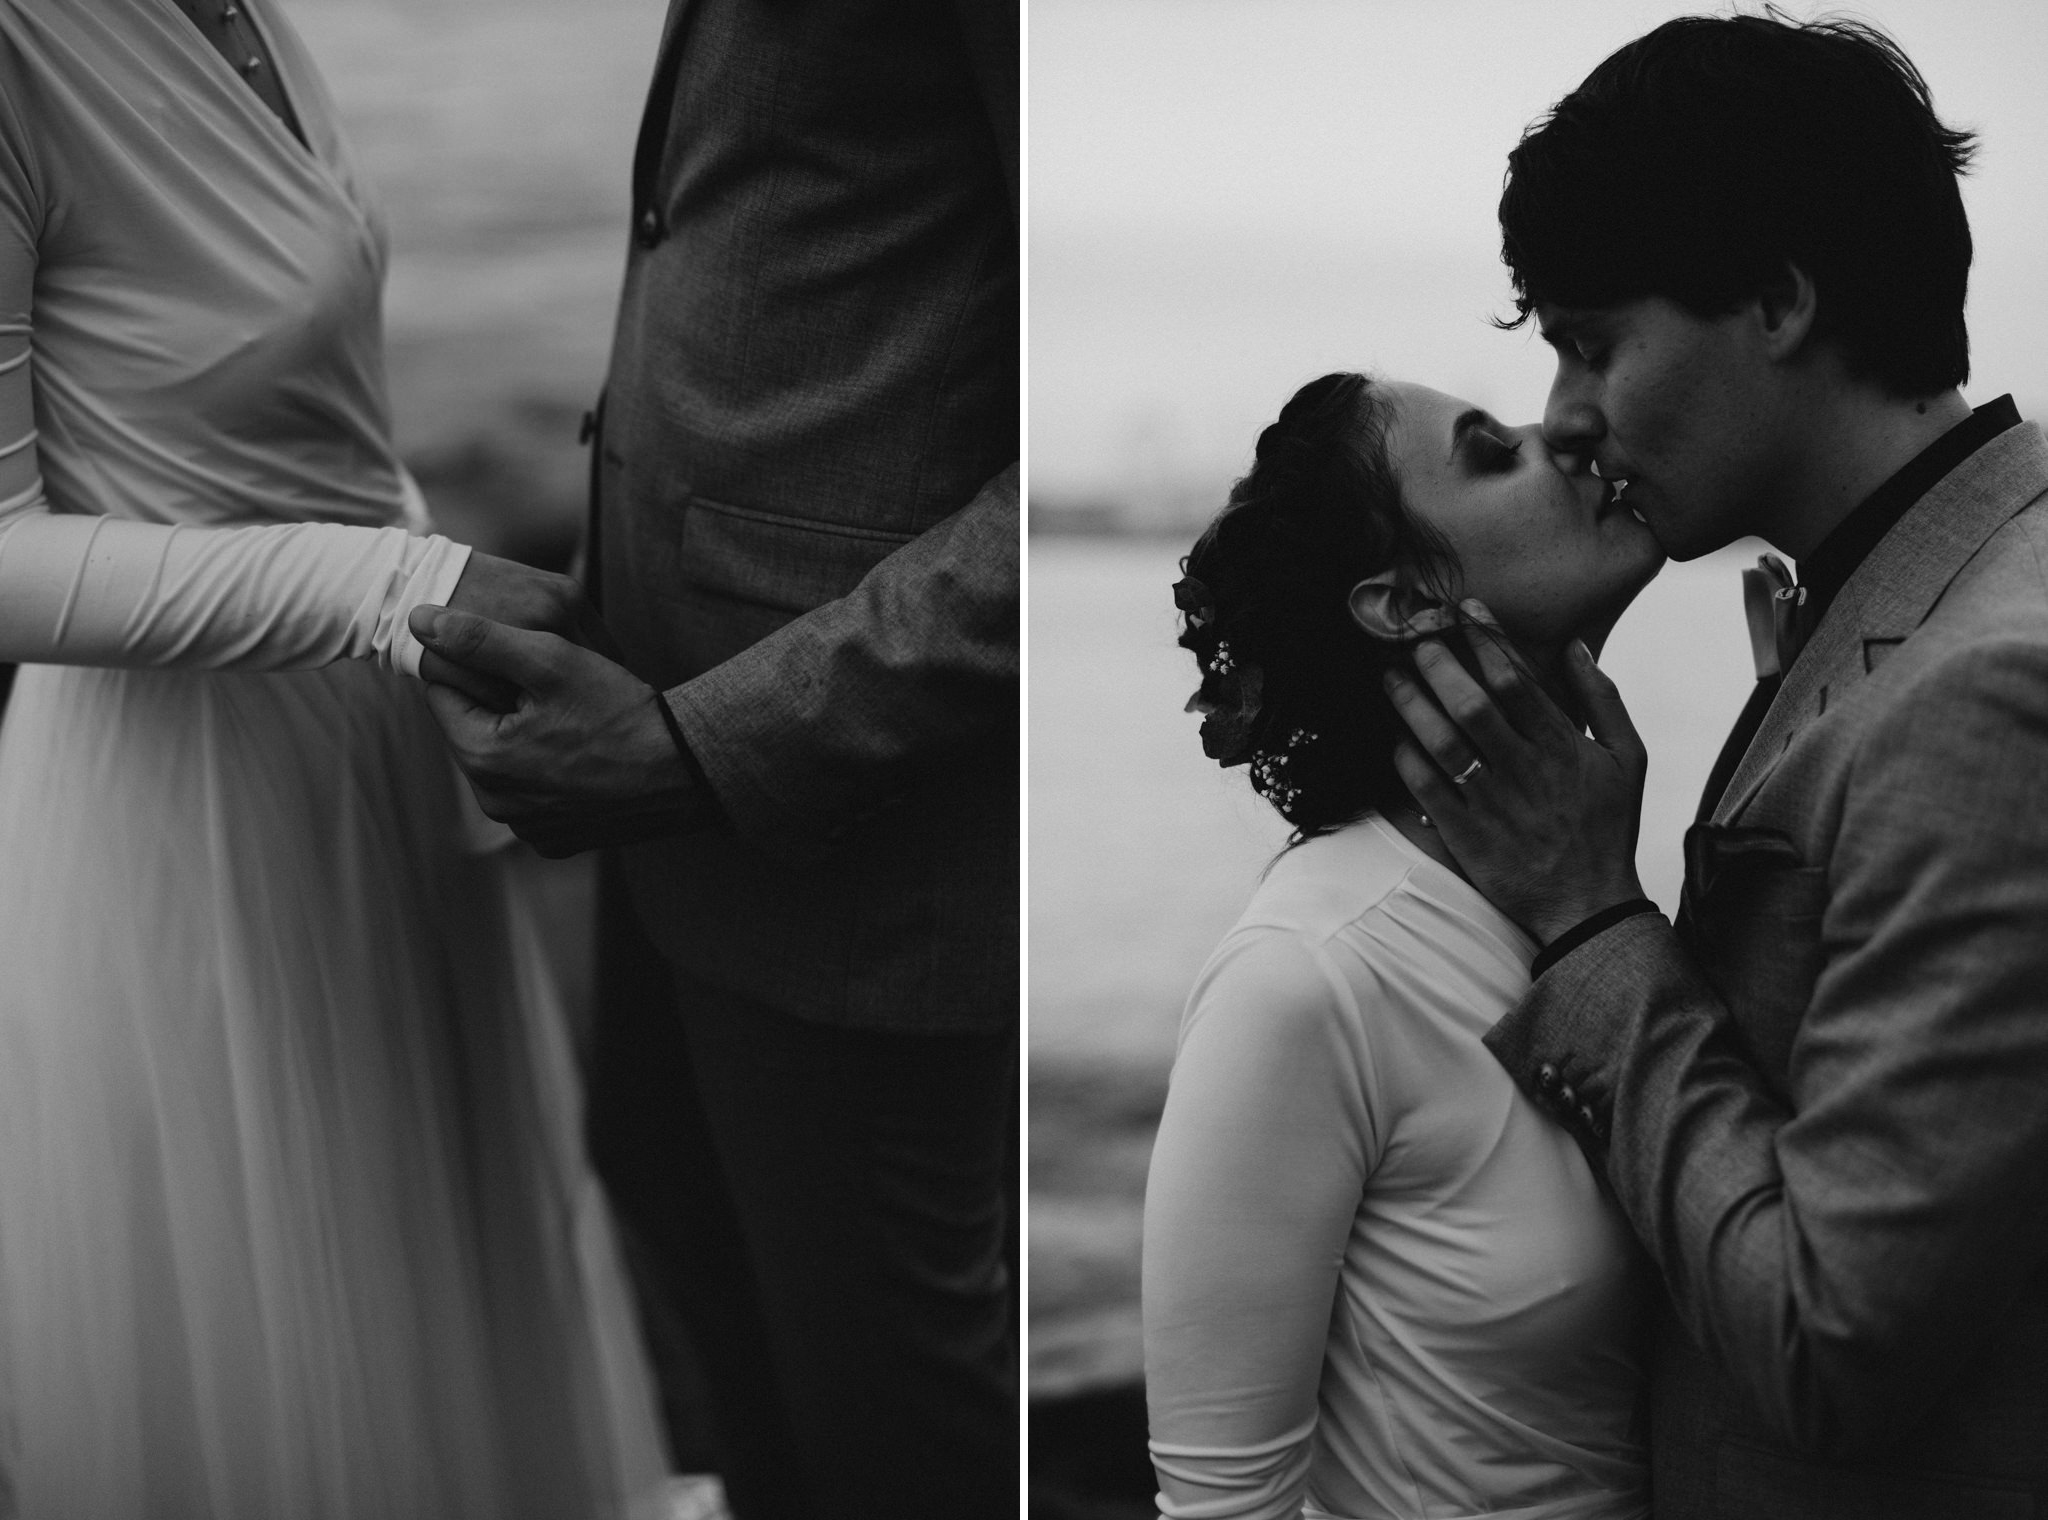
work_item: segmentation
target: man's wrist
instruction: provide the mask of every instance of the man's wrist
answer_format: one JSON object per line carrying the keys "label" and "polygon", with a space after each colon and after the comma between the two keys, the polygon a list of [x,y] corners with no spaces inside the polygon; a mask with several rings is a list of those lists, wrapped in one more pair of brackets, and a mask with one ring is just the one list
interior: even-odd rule
{"label": "man's wrist", "polygon": [[1637,916],[1662,912],[1652,900],[1638,895],[1597,910],[1581,918],[1547,941],[1531,963],[1530,973],[1532,982],[1574,950],[1619,924]]}

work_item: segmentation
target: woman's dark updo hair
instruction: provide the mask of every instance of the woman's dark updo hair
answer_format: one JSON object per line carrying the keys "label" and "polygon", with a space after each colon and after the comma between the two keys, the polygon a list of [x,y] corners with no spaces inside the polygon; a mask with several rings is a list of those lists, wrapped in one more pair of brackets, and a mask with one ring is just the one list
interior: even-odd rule
{"label": "woman's dark updo hair", "polygon": [[1305,838],[1331,831],[1368,811],[1413,805],[1391,761],[1396,742],[1406,732],[1382,689],[1384,671],[1405,661],[1405,645],[1368,635],[1352,618],[1349,597],[1358,582],[1392,568],[1406,585],[1450,603],[1457,562],[1444,538],[1407,508],[1386,448],[1391,401],[1366,375],[1334,372],[1303,386],[1259,437],[1254,464],[1184,560],[1175,600],[1187,617],[1178,643],[1199,661],[1203,684],[1189,707],[1204,711],[1204,751],[1224,765],[1250,764],[1253,784]]}

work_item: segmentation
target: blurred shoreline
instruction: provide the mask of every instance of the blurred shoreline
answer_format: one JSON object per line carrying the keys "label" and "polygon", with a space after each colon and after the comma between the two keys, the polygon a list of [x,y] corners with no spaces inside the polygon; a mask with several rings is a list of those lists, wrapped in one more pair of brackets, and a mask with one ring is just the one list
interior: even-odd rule
{"label": "blurred shoreline", "polygon": [[1032,495],[1027,504],[1027,528],[1032,539],[1145,539],[1178,541],[1185,549],[1222,505],[1228,493],[1228,483],[1219,488],[1196,485],[1139,496],[1107,492],[1096,495]]}
{"label": "blurred shoreline", "polygon": [[388,226],[390,245],[384,312],[387,377],[395,437],[443,532],[490,552],[556,569],[566,568],[582,529],[588,468],[578,424],[602,385],[627,247],[632,153],[666,0],[581,0],[572,8],[541,0],[282,0],[328,85],[357,165]]}

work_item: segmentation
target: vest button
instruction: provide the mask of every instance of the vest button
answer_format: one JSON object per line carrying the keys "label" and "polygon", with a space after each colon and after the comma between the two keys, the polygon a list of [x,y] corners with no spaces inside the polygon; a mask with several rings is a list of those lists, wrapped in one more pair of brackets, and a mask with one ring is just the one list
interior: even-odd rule
{"label": "vest button", "polygon": [[660,242],[664,231],[659,213],[651,206],[641,211],[636,221],[634,233],[636,242],[643,248],[652,248]]}

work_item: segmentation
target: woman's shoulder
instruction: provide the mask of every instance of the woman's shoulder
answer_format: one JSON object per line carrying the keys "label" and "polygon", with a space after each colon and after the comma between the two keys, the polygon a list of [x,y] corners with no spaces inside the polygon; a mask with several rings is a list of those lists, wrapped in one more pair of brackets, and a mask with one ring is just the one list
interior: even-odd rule
{"label": "woman's shoulder", "polygon": [[1254,1006],[1268,1019],[1277,1007],[1316,1008],[1368,1038],[1374,1025],[1411,1018],[1464,1020],[1468,1010],[1504,1008],[1527,986],[1527,969],[1535,945],[1464,882],[1409,843],[1384,821],[1370,816],[1341,830],[1303,842],[1276,859],[1236,923],[1212,953],[1199,980],[1189,1013],[1204,994],[1224,1005]]}
{"label": "woman's shoulder", "polygon": [[1401,953],[1386,950],[1396,937],[1388,925],[1410,915],[1402,907],[1421,857],[1383,824],[1369,819],[1294,846],[1272,863],[1240,918],[1208,958],[1190,994],[1180,1025],[1176,1066],[1195,1059],[1210,1070],[1229,1069],[1231,1082],[1259,1086],[1261,1071],[1329,1073],[1362,1116],[1395,1112],[1380,1072],[1388,1033],[1419,1014],[1408,976],[1390,963]]}
{"label": "woman's shoulder", "polygon": [[1190,1003],[1191,1014],[1205,1003],[1256,1008],[1262,1018],[1276,1019],[1289,1009],[1299,1016],[1336,1013],[1355,1020],[1362,1001],[1373,1001],[1370,990],[1359,986],[1357,958],[1332,954],[1333,942],[1369,929],[1376,917],[1388,913],[1408,890],[1415,864],[1381,828],[1365,821],[1291,847],[1271,864],[1241,915],[1208,958]]}
{"label": "woman's shoulder", "polygon": [[1413,877],[1421,857],[1378,818],[1369,816],[1333,832],[1308,839],[1285,850],[1269,867],[1232,932],[1279,933],[1319,942],[1387,909],[1413,886]]}
{"label": "woman's shoulder", "polygon": [[47,134],[56,119],[75,109],[79,77],[92,78],[89,68],[80,67],[78,25],[65,2],[52,7],[35,0],[0,0],[0,132],[17,153],[27,153],[32,131]]}

